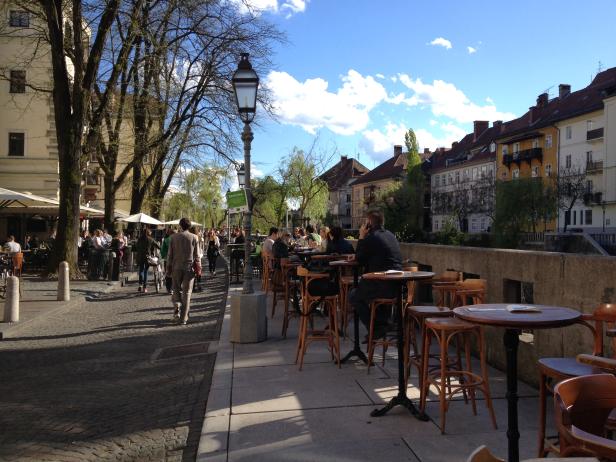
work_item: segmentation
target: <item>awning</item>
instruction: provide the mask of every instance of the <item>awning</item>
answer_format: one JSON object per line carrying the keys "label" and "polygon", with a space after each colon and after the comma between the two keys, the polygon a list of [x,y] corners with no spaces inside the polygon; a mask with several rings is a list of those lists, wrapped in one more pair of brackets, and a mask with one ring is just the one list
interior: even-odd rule
{"label": "awning", "polygon": [[[53,215],[57,216],[60,205],[59,201],[49,198],[28,193],[24,193],[11,190],[4,188],[0,188],[0,214],[4,215],[13,214],[26,214]],[[91,207],[80,205],[80,215],[89,217],[94,216],[104,216],[104,211]]]}
{"label": "awning", "polygon": [[[167,225],[179,225],[180,219],[175,219],[177,220],[167,221],[162,224]],[[203,226],[203,225],[199,223],[191,221],[191,225],[194,226],[204,227]]]}
{"label": "awning", "polygon": [[162,222],[146,214],[142,213],[138,213],[125,218],[119,218],[118,221],[134,223],[148,224],[155,225],[162,225]]}

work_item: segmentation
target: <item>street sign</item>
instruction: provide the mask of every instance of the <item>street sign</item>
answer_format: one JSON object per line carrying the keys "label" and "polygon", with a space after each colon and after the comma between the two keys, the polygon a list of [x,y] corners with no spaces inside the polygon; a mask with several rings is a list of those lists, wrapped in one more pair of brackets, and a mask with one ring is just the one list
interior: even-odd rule
{"label": "street sign", "polygon": [[227,207],[229,211],[235,213],[244,212],[248,211],[248,207],[246,195],[245,190],[239,190],[237,191],[231,191],[227,192],[226,196],[227,202]]}

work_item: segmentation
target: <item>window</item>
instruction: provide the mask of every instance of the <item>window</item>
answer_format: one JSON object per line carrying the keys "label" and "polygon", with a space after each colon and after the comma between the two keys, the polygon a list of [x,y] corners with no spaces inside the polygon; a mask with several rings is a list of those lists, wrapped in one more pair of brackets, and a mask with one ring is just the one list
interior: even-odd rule
{"label": "window", "polygon": [[532,169],[532,177],[538,177],[539,175],[539,168],[538,166],[534,166]]}
{"label": "window", "polygon": [[508,153],[508,147],[507,145],[503,145],[502,148],[502,153],[503,155],[507,155]]}
{"label": "window", "polygon": [[456,171],[455,176],[455,182],[456,184],[460,183],[460,172],[458,171]]}
{"label": "window", "polygon": [[593,189],[593,184],[592,180],[587,180],[586,183],[586,192],[588,193],[592,193]]}
{"label": "window", "polygon": [[12,132],[14,133],[9,133],[9,149],[8,156],[24,156],[25,140],[25,133],[18,133]]}
{"label": "window", "polygon": [[351,216],[351,208],[347,207],[346,210],[346,216],[349,217]]}
{"label": "window", "polygon": [[575,209],[573,212],[573,225],[576,225],[577,223],[577,219],[576,221],[577,216],[577,212]]}
{"label": "window", "polygon": [[592,209],[589,209],[585,210],[585,224],[588,225],[592,225]]}
{"label": "window", "polygon": [[469,171],[468,169],[464,169],[463,173],[463,177],[464,181],[468,181],[469,177]]}
{"label": "window", "polygon": [[593,159],[593,155],[592,151],[587,151],[586,154],[586,160],[587,164],[592,163]]}
{"label": "window", "polygon": [[517,142],[513,144],[513,152],[514,154],[519,152],[520,148],[520,144],[521,143]]}
{"label": "window", "polygon": [[346,196],[346,202],[348,203],[352,201],[351,196],[351,194],[347,193]]}
{"label": "window", "polygon": [[565,215],[564,217],[565,221],[565,225],[567,225],[567,226],[571,224],[571,212],[567,210],[566,212],[565,210]]}
{"label": "window", "polygon": [[593,122],[592,120],[588,120],[587,123],[587,131],[589,131],[593,129]]}
{"label": "window", "polygon": [[501,177],[503,180],[507,178],[507,173],[508,172],[504,171],[501,173]]}
{"label": "window", "polygon": [[512,178],[515,179],[519,178],[519,169],[514,169],[512,172]]}
{"label": "window", "polygon": [[29,12],[21,10],[11,10],[10,13],[9,23],[11,27],[29,27]]}
{"label": "window", "polygon": [[571,126],[567,126],[565,130],[565,138],[568,139],[568,140],[572,138],[572,128]]}
{"label": "window", "polygon": [[26,83],[26,71],[22,70],[10,70],[10,93],[25,93]]}
{"label": "window", "polygon": [[473,181],[478,179],[478,168],[476,167],[474,167],[472,171],[472,179]]}
{"label": "window", "polygon": [[534,138],[532,142],[532,148],[538,148],[539,146],[539,140],[538,138]]}
{"label": "window", "polygon": [[551,148],[552,146],[552,135],[550,134],[545,136],[545,148]]}
{"label": "window", "polygon": [[572,163],[571,162],[571,155],[567,155],[565,159],[566,160],[565,164],[566,168],[571,168]]}
{"label": "window", "polygon": [[552,165],[550,164],[546,164],[545,169],[546,175],[547,177],[551,177],[552,175]]}
{"label": "window", "polygon": [[481,178],[485,178],[487,173],[487,165],[486,167],[485,165],[481,167]]}
{"label": "window", "polygon": [[442,174],[444,175],[441,175],[441,186],[445,186],[446,184],[446,174]]}
{"label": "window", "polygon": [[495,142],[492,142],[490,145],[490,152],[492,153],[496,152],[496,146]]}

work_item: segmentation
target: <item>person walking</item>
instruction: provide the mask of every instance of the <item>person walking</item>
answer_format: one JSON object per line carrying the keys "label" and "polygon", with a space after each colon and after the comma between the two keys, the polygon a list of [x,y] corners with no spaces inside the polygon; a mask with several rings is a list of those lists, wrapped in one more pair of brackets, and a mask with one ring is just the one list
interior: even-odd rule
{"label": "person walking", "polygon": [[216,274],[216,262],[220,252],[220,242],[218,237],[216,234],[214,229],[210,229],[208,233],[207,242],[207,253],[206,253],[208,261],[209,271],[210,275],[215,276]]}
{"label": "person walking", "polygon": [[198,240],[197,236],[189,232],[191,225],[190,219],[185,218],[180,219],[180,227],[182,231],[172,235],[169,242],[169,248],[167,256],[167,271],[172,274],[173,293],[172,300],[174,307],[174,319],[179,319],[183,326],[187,324],[190,308],[190,302],[195,274],[195,266],[200,267],[200,262],[198,250]]}
{"label": "person walking", "polygon": [[151,237],[152,233],[150,229],[144,229],[139,238],[136,244],[137,261],[138,267],[139,284],[138,291],[145,293],[147,292],[147,279],[149,266],[148,257],[153,257],[155,250],[160,248],[157,242]]}
{"label": "person walking", "polygon": [[[163,240],[161,248],[161,258],[166,262],[168,258],[169,243],[171,235],[175,234],[175,230],[169,227],[166,231],[166,235]],[[168,293],[172,295],[172,273],[165,271],[165,286]],[[165,268],[167,267],[165,263]]]}
{"label": "person walking", "polygon": [[199,292],[202,290],[201,285],[202,272],[201,267],[201,262],[204,254],[203,245],[204,245],[202,236],[200,232],[196,226],[191,226],[190,231],[193,234],[197,237],[197,244],[199,265],[195,266],[195,276],[194,291]]}

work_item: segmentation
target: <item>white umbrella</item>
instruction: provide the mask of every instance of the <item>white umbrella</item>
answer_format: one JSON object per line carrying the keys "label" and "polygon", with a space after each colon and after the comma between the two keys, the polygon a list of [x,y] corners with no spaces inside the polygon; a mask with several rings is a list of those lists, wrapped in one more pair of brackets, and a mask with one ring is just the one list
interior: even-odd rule
{"label": "white umbrella", "polygon": [[[176,219],[176,220],[167,221],[162,224],[166,225],[179,225],[180,221],[180,219]],[[203,226],[203,225],[199,223],[191,221],[191,225],[194,226],[204,227]]]}
{"label": "white umbrella", "polygon": [[34,194],[16,192],[5,188],[0,188],[0,208],[25,208],[49,205],[58,205],[58,201],[40,196],[32,195]]}
{"label": "white umbrella", "polygon": [[142,213],[139,213],[132,215],[125,218],[121,218],[118,220],[126,222],[146,224],[157,225],[162,225],[162,222],[146,214]]}

